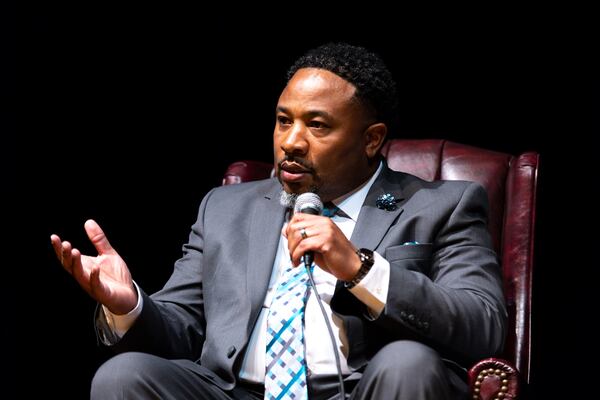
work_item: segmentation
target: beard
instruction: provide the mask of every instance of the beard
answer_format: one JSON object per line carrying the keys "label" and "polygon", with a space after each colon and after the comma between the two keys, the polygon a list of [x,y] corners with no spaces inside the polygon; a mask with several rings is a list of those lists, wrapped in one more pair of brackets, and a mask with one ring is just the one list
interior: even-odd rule
{"label": "beard", "polygon": [[282,187],[280,195],[280,204],[286,208],[293,208],[296,200],[298,196],[298,194],[294,193],[287,193]]}
{"label": "beard", "polygon": [[[280,194],[280,204],[286,208],[294,209],[293,208],[298,197],[302,193],[287,193],[282,186]],[[315,186],[311,186],[306,192],[311,192],[319,195],[319,188]]]}

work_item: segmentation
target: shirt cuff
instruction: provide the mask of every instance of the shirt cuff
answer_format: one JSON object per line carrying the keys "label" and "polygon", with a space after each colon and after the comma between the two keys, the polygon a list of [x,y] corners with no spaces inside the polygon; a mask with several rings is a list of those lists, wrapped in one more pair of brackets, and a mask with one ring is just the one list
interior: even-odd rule
{"label": "shirt cuff", "polygon": [[368,307],[369,315],[372,319],[377,318],[381,313],[385,307],[389,288],[390,272],[390,263],[376,252],[374,252],[374,263],[370,270],[360,282],[349,291]]}
{"label": "shirt cuff", "polygon": [[102,304],[102,309],[107,324],[110,329],[120,340],[131,327],[141,313],[143,305],[143,299],[139,288],[137,284],[133,282],[137,292],[138,301],[133,310],[126,314],[122,315],[113,314]]}

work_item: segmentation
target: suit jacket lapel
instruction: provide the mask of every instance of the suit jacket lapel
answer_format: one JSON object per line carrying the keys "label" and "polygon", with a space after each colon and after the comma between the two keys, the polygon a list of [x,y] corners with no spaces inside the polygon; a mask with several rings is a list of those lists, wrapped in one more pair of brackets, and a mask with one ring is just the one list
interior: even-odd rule
{"label": "suit jacket lapel", "polygon": [[390,194],[400,201],[404,198],[398,176],[384,164],[384,169],[371,187],[359,214],[357,222],[351,238],[352,243],[359,248],[376,249],[379,244],[395,220],[399,217],[403,210],[400,202],[397,205],[397,209],[390,211],[377,208],[376,203],[378,197],[387,193]]}
{"label": "suit jacket lapel", "polygon": [[285,213],[285,208],[279,204],[279,186],[274,184],[272,189],[261,198],[254,209],[251,222],[248,258],[246,272],[246,291],[250,306],[251,313],[249,323],[250,330],[261,308],[268,286],[279,241]]}
{"label": "suit jacket lapel", "polygon": [[[403,209],[400,202],[404,199],[401,182],[403,175],[392,171],[384,164],[384,168],[370,189],[361,208],[356,225],[350,241],[358,248],[366,248],[375,250],[393,224],[402,213]],[[360,301],[348,291],[343,289],[343,282],[338,281],[334,295],[331,301],[332,309],[344,315],[344,322],[348,339],[351,344],[349,349],[348,362],[351,367],[359,369],[367,363],[367,351],[362,318],[355,315],[356,311],[360,305]],[[400,201],[396,209],[391,211],[383,210],[376,207],[376,199],[387,192]]]}

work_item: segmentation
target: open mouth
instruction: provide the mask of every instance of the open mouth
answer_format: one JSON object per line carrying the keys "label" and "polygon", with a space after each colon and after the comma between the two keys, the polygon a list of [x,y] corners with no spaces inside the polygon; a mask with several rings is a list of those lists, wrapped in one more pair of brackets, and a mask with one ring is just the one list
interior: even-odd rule
{"label": "open mouth", "polygon": [[280,163],[280,175],[282,180],[288,182],[297,182],[301,180],[307,176],[311,174],[311,171],[303,166],[297,163],[284,161],[285,162]]}

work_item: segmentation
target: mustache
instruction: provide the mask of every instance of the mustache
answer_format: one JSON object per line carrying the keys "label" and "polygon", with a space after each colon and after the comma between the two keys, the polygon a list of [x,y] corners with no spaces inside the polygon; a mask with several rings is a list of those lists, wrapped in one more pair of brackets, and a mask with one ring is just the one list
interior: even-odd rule
{"label": "mustache", "polygon": [[280,170],[282,168],[282,164],[285,162],[290,163],[294,163],[299,165],[305,169],[310,172],[314,172],[314,168],[312,164],[308,160],[292,155],[286,154],[283,159],[282,159],[277,163]]}

